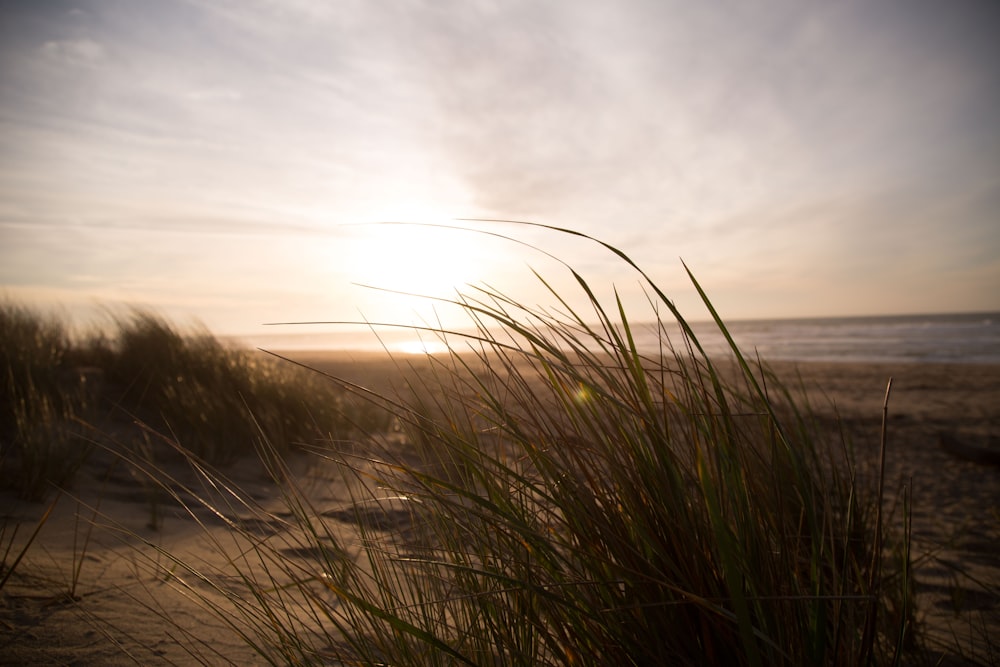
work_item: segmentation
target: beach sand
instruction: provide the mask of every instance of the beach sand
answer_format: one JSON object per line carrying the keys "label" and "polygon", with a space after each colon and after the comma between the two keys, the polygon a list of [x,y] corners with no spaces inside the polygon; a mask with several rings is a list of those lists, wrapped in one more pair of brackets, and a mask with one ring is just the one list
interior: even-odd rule
{"label": "beach sand", "polygon": [[[86,464],[75,484],[59,498],[53,513],[0,594],[0,664],[95,665],[264,663],[228,626],[178,589],[176,577],[190,577],[168,563],[171,552],[199,565],[212,576],[190,583],[215,601],[240,585],[212,540],[229,540],[225,524],[207,513],[188,514],[169,502],[152,503],[148,481],[99,454]],[[780,363],[771,365],[792,387],[801,383],[819,420],[833,428],[839,412],[856,452],[860,467],[870,472],[878,461],[880,428],[888,378],[894,378],[888,405],[886,506],[891,508],[905,486],[912,498],[913,544],[919,600],[917,618],[927,636],[931,662],[940,657],[947,664],[1000,664],[1000,466],[966,460],[939,446],[941,433],[964,445],[1000,451],[1000,366]],[[377,390],[389,389],[399,378],[395,365],[370,355],[294,352],[288,356]],[[50,503],[25,503],[3,492],[0,549],[12,546],[5,560],[8,566]],[[351,496],[342,483],[301,461],[296,469],[318,507],[344,506]],[[274,486],[256,462],[246,460],[225,471],[244,491],[267,508],[280,505]],[[267,534],[278,534],[284,528],[279,523],[261,528]]]}

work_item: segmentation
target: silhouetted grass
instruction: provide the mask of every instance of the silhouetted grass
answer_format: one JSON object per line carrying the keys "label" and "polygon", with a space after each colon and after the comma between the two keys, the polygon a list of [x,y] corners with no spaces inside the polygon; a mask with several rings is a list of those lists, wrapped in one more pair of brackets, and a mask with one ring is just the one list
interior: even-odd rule
{"label": "silhouetted grass", "polygon": [[168,434],[201,457],[214,462],[223,462],[254,451],[254,442],[264,435],[283,452],[293,443],[312,443],[319,439],[340,439],[352,430],[351,419],[359,419],[360,407],[347,409],[344,392],[326,380],[258,352],[226,348],[207,332],[182,335],[162,320],[146,313],[138,313],[119,323],[117,338],[107,369],[107,381],[118,389],[118,402],[158,430]]}
{"label": "silhouetted grass", "polygon": [[67,482],[88,454],[90,448],[78,420],[89,414],[92,407],[87,393],[79,378],[70,371],[66,356],[71,348],[70,336],[62,323],[24,308],[8,304],[0,306],[0,469],[23,498],[39,499],[51,484],[59,485]]}
{"label": "silhouetted grass", "polygon": [[[878,508],[883,489],[857,483],[848,450],[835,433],[821,432],[765,365],[750,361],[733,345],[730,360],[709,359],[679,311],[647,277],[654,317],[662,310],[660,355],[645,356],[635,345],[630,319],[619,301],[602,304],[584,278],[568,267],[585,300],[586,312],[574,310],[567,295],[552,290],[553,309],[532,308],[490,288],[471,289],[454,301],[465,310],[478,333],[438,332],[451,353],[430,359],[432,369],[409,375],[411,392],[369,397],[402,424],[406,442],[373,439],[355,456],[319,451],[337,462],[341,483],[352,489],[352,503],[337,509],[313,507],[265,442],[261,453],[281,480],[286,509],[279,518],[238,494],[211,506],[232,523],[224,537],[210,538],[239,573],[242,594],[219,588],[221,598],[190,588],[271,664],[455,665],[852,665],[897,663],[911,630],[908,539],[895,539]],[[217,574],[168,554],[160,554],[203,586]],[[262,520],[287,527],[263,539],[255,530]],[[681,326],[682,337],[670,341],[671,319]],[[629,267],[638,268],[622,253],[610,247]]]}
{"label": "silhouetted grass", "polygon": [[265,436],[275,449],[283,452],[296,443],[306,444],[343,438],[372,414],[362,406],[347,406],[344,391],[312,374],[258,352],[227,348],[206,332],[181,333],[164,320],[142,311],[117,319],[113,331],[74,340],[63,323],[9,303],[0,307],[0,436],[2,477],[24,497],[40,498],[53,486],[66,485],[95,444],[128,448],[131,440],[151,430],[168,436],[196,457],[219,464],[255,452],[256,441]]}

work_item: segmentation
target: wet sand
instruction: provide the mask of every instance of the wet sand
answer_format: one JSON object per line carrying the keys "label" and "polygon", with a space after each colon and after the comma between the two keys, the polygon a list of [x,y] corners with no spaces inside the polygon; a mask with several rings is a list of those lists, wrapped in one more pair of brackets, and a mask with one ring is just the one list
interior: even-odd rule
{"label": "wet sand", "polygon": [[[95,456],[84,468],[74,486],[60,498],[48,522],[0,593],[0,664],[106,665],[159,664],[264,664],[219,618],[179,592],[165,553],[179,553],[213,573],[211,580],[193,583],[212,597],[237,584],[232,571],[211,544],[228,530],[207,516],[186,514],[174,505],[152,503],[148,484],[122,465],[112,466],[107,456]],[[944,657],[942,664],[987,664],[1000,660],[1000,517],[1000,466],[968,460],[940,446],[941,434],[976,450],[1000,453],[1000,366],[947,365],[807,364],[778,363],[771,366],[790,385],[802,384],[817,418],[833,427],[838,413],[853,444],[861,467],[873,466],[878,459],[880,426],[888,378],[894,378],[888,407],[887,508],[907,489],[912,499],[913,543],[919,604],[917,618],[928,638],[931,661]],[[391,362],[365,354],[295,352],[288,356],[372,389],[384,390],[398,383],[399,369]],[[49,503],[25,503],[2,491],[2,550],[13,544],[4,561],[9,565]],[[254,461],[244,461],[225,473],[263,505],[277,502],[274,486]],[[348,491],[303,463],[299,470],[319,505],[334,507],[348,502]]]}

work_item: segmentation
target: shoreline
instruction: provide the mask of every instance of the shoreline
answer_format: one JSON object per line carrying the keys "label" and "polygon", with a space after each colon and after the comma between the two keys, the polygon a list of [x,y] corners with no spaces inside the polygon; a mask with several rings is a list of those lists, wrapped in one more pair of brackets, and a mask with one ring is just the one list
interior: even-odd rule
{"label": "shoreline", "polygon": [[[804,389],[814,409],[827,413],[830,406],[821,400],[825,393],[842,409],[880,418],[889,379],[894,380],[889,402],[890,417],[896,419],[911,416],[947,421],[967,412],[964,427],[978,425],[975,430],[985,436],[991,432],[1000,442],[1000,400],[984,403],[979,399],[1000,398],[1000,364],[945,362],[888,362],[785,360],[765,361],[765,367],[774,372],[790,390]],[[447,362],[448,354],[388,354],[383,351],[323,350],[275,350],[264,354],[274,354],[324,373],[350,380],[357,378],[377,381],[399,369],[413,368],[418,370]],[[732,366],[730,359],[721,359],[718,366],[724,370]],[[472,359],[471,353],[462,353],[463,358]]]}

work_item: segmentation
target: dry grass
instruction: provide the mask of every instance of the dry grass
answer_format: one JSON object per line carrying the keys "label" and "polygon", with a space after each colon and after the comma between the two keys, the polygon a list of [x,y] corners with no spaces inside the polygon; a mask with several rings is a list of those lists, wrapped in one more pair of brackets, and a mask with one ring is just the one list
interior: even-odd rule
{"label": "dry grass", "polygon": [[180,332],[158,317],[140,311],[115,321],[113,332],[74,340],[64,324],[8,303],[0,309],[0,480],[26,498],[40,499],[56,488],[71,486],[74,472],[96,446],[126,452],[175,456],[174,448],[161,446],[165,439],[151,434],[165,435],[191,455],[212,463],[224,463],[255,453],[257,441],[264,436],[277,451],[286,452],[294,446],[342,440],[359,428],[376,429],[378,416],[364,405],[353,405],[345,392],[316,376],[260,353],[227,348],[204,331]]}

